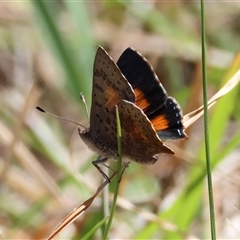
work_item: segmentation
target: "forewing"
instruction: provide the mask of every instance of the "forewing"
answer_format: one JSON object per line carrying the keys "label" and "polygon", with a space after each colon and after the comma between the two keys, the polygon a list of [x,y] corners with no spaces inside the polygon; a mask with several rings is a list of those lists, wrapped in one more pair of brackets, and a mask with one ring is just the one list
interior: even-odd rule
{"label": "forewing", "polygon": [[146,58],[143,57],[140,53],[135,50],[131,48],[127,48],[122,54],[117,62],[117,64],[121,71],[124,75],[133,88],[136,95],[136,99],[135,104],[142,109],[147,116],[154,112],[160,108],[165,104],[167,97],[166,91],[162,85],[152,67]]}
{"label": "forewing", "polygon": [[187,137],[184,131],[184,127],[182,123],[182,115],[180,107],[176,101],[172,98],[167,95],[166,91],[160,82],[157,76],[149,62],[138,52],[131,48],[127,48],[123,53],[118,60],[117,64],[133,88],[136,96],[135,104],[142,109],[152,123],[153,127],[157,131],[158,135],[163,141],[168,140],[175,140]]}
{"label": "forewing", "polygon": [[182,122],[182,112],[177,102],[173,98],[169,97],[168,98],[164,106],[149,116],[148,117],[157,133],[160,139],[164,141],[169,140],[176,140],[184,138],[188,138],[184,131],[185,129]]}
{"label": "forewing", "polygon": [[100,141],[103,141],[108,138],[108,133],[104,131],[110,125],[116,129],[116,125],[111,125],[110,121],[112,117],[109,117],[109,112],[119,103],[124,99],[125,99],[131,102],[135,102],[135,95],[133,90],[131,86],[121,72],[112,59],[102,47],[99,47],[97,51],[94,63],[92,95],[92,103],[90,117],[90,129],[89,134],[91,139],[96,138]]}

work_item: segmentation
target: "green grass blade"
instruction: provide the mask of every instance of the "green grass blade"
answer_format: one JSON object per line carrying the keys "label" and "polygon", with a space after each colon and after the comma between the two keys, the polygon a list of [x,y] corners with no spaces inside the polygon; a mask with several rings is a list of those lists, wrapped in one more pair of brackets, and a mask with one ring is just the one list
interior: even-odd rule
{"label": "green grass blade", "polygon": [[[73,24],[76,29],[74,37],[73,47],[76,50],[77,66],[76,66],[81,74],[81,78],[85,85],[86,85],[85,89],[86,93],[90,93],[92,86],[92,81],[90,81],[92,78],[93,60],[96,53],[96,44],[94,40],[93,32],[91,31],[92,27],[91,20],[90,22],[91,17],[88,13],[88,8],[87,10],[86,2],[82,1],[75,1],[77,2],[72,1],[64,0],[65,5],[67,8],[72,18]],[[88,106],[90,103],[90,98],[91,94],[85,95],[87,96],[87,100]],[[78,86],[79,79],[72,79],[77,82],[72,85]]]}
{"label": "green grass blade", "polygon": [[210,213],[211,233],[211,237],[212,239],[216,239],[215,215],[214,206],[213,188],[212,185],[211,163],[210,151],[209,128],[208,106],[208,85],[207,81],[206,50],[206,46],[205,25],[205,17],[204,0],[201,0],[201,24],[202,46],[202,64],[203,84],[203,88],[204,110],[204,131],[205,147],[206,161],[206,165],[208,184],[208,193],[209,201]]}
{"label": "green grass blade", "polygon": [[[37,13],[37,16],[42,27],[46,38],[47,39],[52,50],[62,67],[65,72],[67,80],[67,84],[66,85],[69,91],[77,98],[79,98],[79,92],[90,93],[91,82],[88,74],[83,74],[87,72],[84,67],[78,60],[78,55],[74,53],[73,49],[72,49],[67,45],[66,41],[63,37],[58,28],[57,2],[39,1],[32,1],[33,4]],[[88,55],[92,59],[91,53],[87,52],[89,54],[83,53],[80,55],[82,59]],[[92,66],[93,65],[89,62],[85,58],[84,64],[88,66]],[[86,97],[88,104],[90,101],[90,95],[89,93]],[[84,35],[84,32],[81,33]]]}
{"label": "green grass blade", "polygon": [[100,221],[86,234],[80,239],[82,240],[86,240],[90,239],[90,238],[94,233],[95,232],[106,222],[108,218],[106,218],[108,217],[104,218]]}
{"label": "green grass blade", "polygon": [[118,108],[116,105],[116,116],[117,128],[118,146],[118,151],[119,157],[117,163],[117,177],[113,180],[115,181],[114,194],[112,206],[110,211],[110,215],[103,237],[104,240],[109,238],[108,237],[108,236],[112,222],[114,215],[116,207],[117,200],[119,188],[120,186],[120,181],[122,173],[122,138],[121,125]]}

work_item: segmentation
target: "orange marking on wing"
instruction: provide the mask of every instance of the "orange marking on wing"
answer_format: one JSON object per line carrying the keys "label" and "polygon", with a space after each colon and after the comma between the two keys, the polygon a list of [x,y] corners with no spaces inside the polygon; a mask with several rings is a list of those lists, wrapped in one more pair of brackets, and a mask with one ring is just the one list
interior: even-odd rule
{"label": "orange marking on wing", "polygon": [[142,91],[136,88],[134,88],[135,96],[136,94],[136,99],[135,104],[144,111],[144,109],[146,109],[150,104],[147,100],[147,99]]}
{"label": "orange marking on wing", "polygon": [[115,104],[116,105],[122,100],[118,94],[116,94],[116,91],[110,88],[107,88],[107,90],[105,92],[106,105],[105,106],[109,111],[113,109],[114,106],[115,108]]}
{"label": "orange marking on wing", "polygon": [[153,126],[156,131],[161,130],[163,130],[169,128],[169,123],[165,115],[161,115],[159,116],[158,116],[151,120],[151,122]]}

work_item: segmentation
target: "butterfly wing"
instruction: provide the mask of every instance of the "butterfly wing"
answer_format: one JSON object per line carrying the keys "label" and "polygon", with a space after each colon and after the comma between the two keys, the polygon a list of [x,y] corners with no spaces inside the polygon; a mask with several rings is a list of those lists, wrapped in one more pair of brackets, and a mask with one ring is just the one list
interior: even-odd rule
{"label": "butterfly wing", "polygon": [[[85,136],[98,148],[102,148],[103,153],[107,147],[109,149],[114,148],[115,151],[117,144],[116,133],[116,124],[115,115],[113,111],[115,112],[115,105],[119,104],[123,99],[125,99],[131,102],[135,102],[135,95],[133,90],[131,86],[111,58],[103,48],[99,47],[97,51],[94,63],[93,81],[92,102],[90,117],[90,129]],[[113,148],[112,143],[114,146]]]}
{"label": "butterfly wing", "polygon": [[118,105],[119,109],[119,113],[121,122],[122,134],[122,139],[123,154],[133,160],[139,163],[144,164],[151,164],[155,163],[157,159],[155,155],[162,153],[174,154],[172,150],[163,144],[163,143],[159,138],[151,123],[146,116],[142,110],[133,103],[128,101],[124,100]]}
{"label": "butterfly wing", "polygon": [[167,94],[164,88],[158,79],[153,69],[147,60],[138,52],[131,48],[127,48],[122,54],[117,62],[117,64],[123,74],[129,82],[133,88],[136,95],[136,99],[135,104],[143,110],[146,115],[148,115],[152,113],[163,106],[167,98]]}
{"label": "butterfly wing", "polygon": [[136,96],[135,104],[142,109],[152,123],[153,127],[157,132],[159,137],[164,141],[170,139],[174,140],[184,138],[186,138],[186,135],[184,131],[184,127],[182,123],[182,115],[181,110],[177,102],[172,98],[168,96],[166,91],[162,85],[152,67],[148,61],[138,52],[131,48],[127,48],[120,57],[117,63],[118,66],[133,88]]}
{"label": "butterfly wing", "polygon": [[168,97],[164,106],[155,111],[154,113],[149,116],[149,118],[153,126],[161,140],[165,141],[168,140],[177,140],[183,138],[187,138],[187,136],[184,131],[184,127],[182,121],[182,117],[181,110],[178,104],[174,98],[170,97]]}

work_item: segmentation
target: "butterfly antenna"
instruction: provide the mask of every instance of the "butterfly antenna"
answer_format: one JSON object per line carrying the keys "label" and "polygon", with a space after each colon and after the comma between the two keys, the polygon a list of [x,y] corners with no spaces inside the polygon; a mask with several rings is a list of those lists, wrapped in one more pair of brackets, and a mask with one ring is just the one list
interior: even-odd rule
{"label": "butterfly antenna", "polygon": [[75,121],[68,119],[64,117],[59,116],[46,111],[40,107],[38,106],[35,108],[41,112],[45,113],[52,116],[56,118],[58,118],[62,120],[70,122],[82,127],[83,128],[86,130],[87,130],[86,127],[79,123]]}
{"label": "butterfly antenna", "polygon": [[80,98],[84,104],[87,117],[89,120],[89,114],[87,104],[85,100],[85,98],[82,92],[80,94]]}

